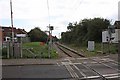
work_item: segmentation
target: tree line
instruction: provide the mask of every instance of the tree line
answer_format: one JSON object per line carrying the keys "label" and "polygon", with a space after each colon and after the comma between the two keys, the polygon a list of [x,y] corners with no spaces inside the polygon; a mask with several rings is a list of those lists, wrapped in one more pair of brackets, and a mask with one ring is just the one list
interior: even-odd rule
{"label": "tree line", "polygon": [[73,23],[69,23],[67,27],[68,30],[66,32],[62,32],[61,35],[61,40],[63,43],[74,44],[79,45],[77,46],[82,45],[83,45],[87,43],[87,41],[91,41],[100,42],[102,41],[102,31],[106,29],[107,29],[110,24],[110,21],[108,19],[98,18],[94,18],[92,19],[85,19],[81,20],[78,24],[77,22]]}

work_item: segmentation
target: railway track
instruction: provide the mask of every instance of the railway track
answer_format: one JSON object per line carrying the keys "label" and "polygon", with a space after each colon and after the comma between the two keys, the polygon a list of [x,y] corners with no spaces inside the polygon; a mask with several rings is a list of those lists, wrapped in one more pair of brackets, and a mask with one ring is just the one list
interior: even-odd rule
{"label": "railway track", "polygon": [[[74,76],[72,77],[77,79],[84,80],[119,80],[120,78],[119,74],[120,75],[119,71],[120,71],[118,68],[118,64],[115,63],[107,60],[108,59],[94,58],[85,58],[83,59],[75,59],[78,61],[74,61],[71,59],[72,60],[68,59],[67,58],[68,62],[64,61],[66,62],[62,62],[63,66],[64,64],[66,68],[71,74],[71,76]],[[70,72],[71,71],[73,72]]]}
{"label": "railway track", "polygon": [[66,46],[59,43],[55,43],[59,49],[69,57],[77,58],[80,57],[85,57],[83,54],[79,53],[76,51]]}
{"label": "railway track", "polygon": [[107,58],[91,57],[93,58],[84,58],[85,56],[70,48],[58,43],[56,43],[57,47],[68,56],[73,58],[66,58],[65,61],[63,61],[61,62],[63,66],[65,66],[68,71],[73,79],[80,80],[119,80],[120,78],[120,72],[119,74],[120,70],[117,68],[119,67],[118,62],[115,62],[114,60]]}

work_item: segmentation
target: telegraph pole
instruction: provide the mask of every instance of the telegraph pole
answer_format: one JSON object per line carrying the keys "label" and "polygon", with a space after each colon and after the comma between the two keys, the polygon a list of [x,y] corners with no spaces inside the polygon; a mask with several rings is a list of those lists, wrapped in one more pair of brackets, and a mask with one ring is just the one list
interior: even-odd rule
{"label": "telegraph pole", "polygon": [[51,51],[51,36],[50,23],[50,18],[49,5],[49,1],[47,0],[47,2],[48,14],[49,20],[48,18],[49,22],[49,27],[48,25],[49,31],[48,30],[49,34],[49,39],[50,39],[48,43],[48,56],[50,59],[51,55],[50,57]]}
{"label": "telegraph pole", "polygon": [[14,42],[14,36],[13,23],[13,17],[12,4],[12,0],[10,0],[10,4],[11,14],[11,20],[12,32],[12,42]]}
{"label": "telegraph pole", "polygon": [[14,52],[13,54],[13,50],[14,46],[13,48],[14,44],[14,35],[13,22],[13,17],[12,4],[12,0],[10,0],[10,5],[11,17],[11,22],[12,32],[12,36],[11,40],[12,38],[12,43],[11,48],[12,46],[11,53],[13,57]]}

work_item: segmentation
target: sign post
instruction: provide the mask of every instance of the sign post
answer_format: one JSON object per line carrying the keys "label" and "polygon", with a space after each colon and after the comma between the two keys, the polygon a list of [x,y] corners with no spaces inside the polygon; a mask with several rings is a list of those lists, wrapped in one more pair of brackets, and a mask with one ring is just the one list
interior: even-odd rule
{"label": "sign post", "polygon": [[21,50],[20,53],[21,51],[20,55],[21,59],[23,57],[22,50],[22,38],[27,36],[25,35],[27,34],[16,34],[16,36],[21,38],[20,44],[21,42],[21,47],[20,50]]}
{"label": "sign post", "polygon": [[49,49],[48,51],[49,55],[49,59],[51,57],[50,54],[52,47],[52,33],[53,27],[52,25],[51,27],[49,23],[49,35],[50,39],[49,44]]}

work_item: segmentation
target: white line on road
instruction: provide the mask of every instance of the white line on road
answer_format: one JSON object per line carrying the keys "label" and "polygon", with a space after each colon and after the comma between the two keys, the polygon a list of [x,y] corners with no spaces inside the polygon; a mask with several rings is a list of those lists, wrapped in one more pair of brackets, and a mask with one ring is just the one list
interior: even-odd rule
{"label": "white line on road", "polygon": [[81,73],[83,77],[87,77],[78,67],[73,64],[73,65],[80,73],[80,75]]}
{"label": "white line on road", "polygon": [[75,71],[73,70],[71,66],[67,64],[67,65],[63,62],[65,65],[65,66],[69,72],[73,79],[74,78],[79,78],[79,77]]}
{"label": "white line on road", "polygon": [[[114,74],[110,74],[102,75],[108,79],[111,78],[118,78],[119,76],[119,74],[118,73]],[[99,78],[101,76],[89,76],[85,78],[92,79]]]}

